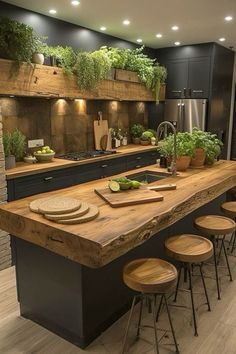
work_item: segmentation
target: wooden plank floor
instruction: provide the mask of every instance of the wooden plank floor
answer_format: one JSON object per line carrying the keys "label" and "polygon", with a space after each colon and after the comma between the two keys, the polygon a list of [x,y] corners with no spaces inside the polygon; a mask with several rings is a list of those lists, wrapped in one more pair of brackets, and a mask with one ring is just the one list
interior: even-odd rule
{"label": "wooden plank floor", "polygon": [[[19,316],[18,304],[16,298],[15,269],[13,267],[0,272],[0,354],[80,354],[84,353],[95,354],[116,354],[120,353],[121,345],[127,318],[127,314],[118,321],[105,332],[84,351],[78,348],[36,324]],[[236,256],[230,256],[230,260],[235,281],[229,282],[228,277],[222,277],[221,281],[222,291],[222,300],[218,301],[216,295],[215,280],[211,279],[207,279],[207,284],[211,300],[212,312],[208,312],[204,304],[204,299],[203,294],[196,294],[196,304],[198,308],[198,315],[199,337],[194,337],[191,321],[191,311],[184,309],[171,307],[172,316],[181,353],[186,354],[236,354]],[[142,332],[142,338],[130,347],[129,353],[134,354],[154,354],[152,342],[153,338],[153,330],[149,328],[145,328]],[[174,352],[174,348],[171,344],[171,336],[167,335],[162,338],[160,345],[160,354],[169,354]],[[164,310],[160,316],[159,326],[164,327],[167,323],[166,314]],[[180,302],[190,304],[187,293],[181,292],[179,298]],[[200,282],[198,277],[194,277],[195,290],[200,291]],[[150,314],[145,313],[144,323],[151,324],[151,319]],[[130,345],[135,328],[133,327],[130,332]],[[212,268],[208,267],[207,272]]]}

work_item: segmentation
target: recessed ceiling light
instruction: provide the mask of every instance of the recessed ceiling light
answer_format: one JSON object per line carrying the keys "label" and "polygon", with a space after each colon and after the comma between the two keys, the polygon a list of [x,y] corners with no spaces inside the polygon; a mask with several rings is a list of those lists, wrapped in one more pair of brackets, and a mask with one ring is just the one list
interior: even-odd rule
{"label": "recessed ceiling light", "polygon": [[174,31],[176,31],[180,28],[179,27],[175,25],[170,28]]}
{"label": "recessed ceiling light", "polygon": [[130,23],[130,21],[126,19],[126,20],[123,21],[124,26],[125,25],[129,25]]}
{"label": "recessed ceiling light", "polygon": [[105,26],[101,26],[103,27],[100,27],[101,32],[102,31],[106,31],[107,28]]}
{"label": "recessed ceiling light", "polygon": [[223,37],[219,38],[220,43],[221,42],[224,42],[226,39]]}
{"label": "recessed ceiling light", "polygon": [[142,43],[142,40],[143,39],[139,38],[136,40],[138,43]]}
{"label": "recessed ceiling light", "polygon": [[80,1],[74,0],[70,2],[72,3],[71,4],[74,6],[78,6],[80,3]]}
{"label": "recessed ceiling light", "polygon": [[173,43],[177,46],[181,44],[181,43],[177,41],[178,42]]}
{"label": "recessed ceiling light", "polygon": [[162,36],[163,35],[159,33],[157,34],[156,35],[157,38],[161,38]]}
{"label": "recessed ceiling light", "polygon": [[234,18],[231,16],[226,16],[225,19],[226,21],[230,21]]}
{"label": "recessed ceiling light", "polygon": [[54,9],[50,9],[49,12],[51,14],[56,14],[58,12]]}

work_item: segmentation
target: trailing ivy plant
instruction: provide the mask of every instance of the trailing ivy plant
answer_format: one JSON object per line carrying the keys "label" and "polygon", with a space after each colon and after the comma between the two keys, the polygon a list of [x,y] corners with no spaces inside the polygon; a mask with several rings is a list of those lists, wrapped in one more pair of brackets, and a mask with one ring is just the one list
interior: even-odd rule
{"label": "trailing ivy plant", "polygon": [[91,55],[94,62],[94,73],[96,82],[106,79],[111,69],[111,62],[107,54],[101,50],[98,50],[93,52],[92,51]]}

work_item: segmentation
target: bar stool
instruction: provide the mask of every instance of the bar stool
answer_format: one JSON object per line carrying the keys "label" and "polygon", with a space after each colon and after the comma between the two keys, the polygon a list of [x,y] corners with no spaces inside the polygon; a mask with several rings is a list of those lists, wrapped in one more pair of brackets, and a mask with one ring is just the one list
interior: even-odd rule
{"label": "bar stool", "polygon": [[181,272],[183,268],[187,269],[187,273],[189,278],[189,287],[191,298],[192,311],[193,315],[194,329],[194,335],[198,336],[196,316],[194,302],[193,290],[192,279],[192,265],[198,265],[199,267],[205,295],[209,311],[211,310],[208,296],[203,273],[202,268],[202,263],[208,259],[213,255],[213,246],[211,241],[203,237],[197,235],[189,234],[183,234],[168,238],[165,242],[165,248],[168,255],[176,260],[181,262],[181,266],[179,271],[177,284],[174,301],[177,302],[177,296],[179,288],[179,284],[181,276]]}
{"label": "bar stool", "polygon": [[123,280],[126,285],[133,290],[139,292],[139,294],[134,296],[127,325],[123,343],[122,354],[125,353],[126,343],[129,329],[135,304],[137,298],[140,298],[140,307],[136,339],[139,339],[141,325],[143,305],[143,300],[147,299],[152,302],[153,323],[155,339],[155,350],[156,354],[159,354],[156,320],[156,297],[159,295],[164,301],[166,307],[171,330],[177,354],[179,351],[172,322],[166,298],[166,294],[176,286],[177,276],[177,270],[173,265],[161,259],[155,258],[146,258],[144,259],[139,259],[132,261],[125,266],[123,270]]}
{"label": "bar stool", "polygon": [[[236,221],[236,201],[229,201],[231,202],[226,202],[221,205],[221,209],[227,216],[231,218],[235,221]],[[234,232],[230,241],[230,244],[232,241],[232,245],[231,252],[232,253],[235,247],[236,237],[236,233]]]}
{"label": "bar stool", "polygon": [[214,258],[214,263],[216,278],[217,291],[218,295],[218,299],[221,299],[220,289],[219,284],[218,269],[218,265],[216,249],[216,241],[221,241],[221,249],[223,249],[227,266],[228,271],[229,273],[230,281],[232,281],[232,276],[230,267],[227,255],[224,241],[227,234],[232,234],[236,226],[235,222],[231,219],[223,216],[213,215],[207,215],[205,216],[201,216],[195,219],[194,226],[203,233],[210,238],[213,244]]}

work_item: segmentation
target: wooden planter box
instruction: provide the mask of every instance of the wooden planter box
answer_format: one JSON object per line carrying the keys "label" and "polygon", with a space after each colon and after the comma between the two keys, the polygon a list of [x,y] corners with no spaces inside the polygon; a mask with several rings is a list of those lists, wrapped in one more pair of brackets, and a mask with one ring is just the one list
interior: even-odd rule
{"label": "wooden planter box", "polygon": [[[11,75],[13,61],[9,60],[0,59],[0,95],[7,95],[39,97],[74,98],[101,100],[113,100],[136,101],[151,102],[155,101],[153,93],[145,87],[142,83],[117,80],[104,80],[99,83],[96,88],[90,91],[80,91],[77,85],[76,75],[66,76],[61,68],[43,65],[35,65],[34,67],[24,62],[20,67],[19,73],[16,75]],[[160,97],[159,96],[160,101],[165,99],[165,86],[161,86]]]}
{"label": "wooden planter box", "polygon": [[124,70],[120,69],[116,69],[115,78],[116,80],[132,82],[140,83],[141,82],[139,78],[137,73],[132,71]]}

